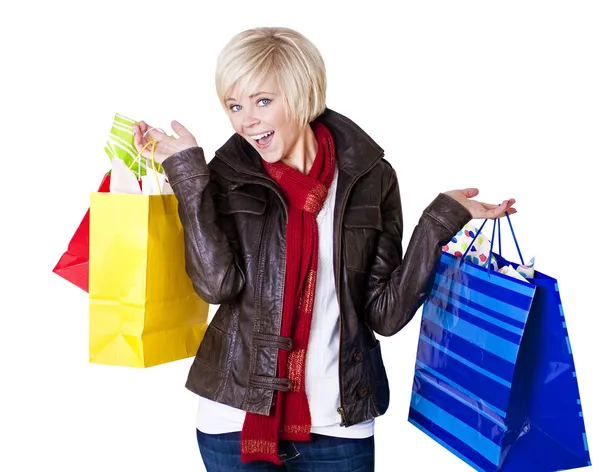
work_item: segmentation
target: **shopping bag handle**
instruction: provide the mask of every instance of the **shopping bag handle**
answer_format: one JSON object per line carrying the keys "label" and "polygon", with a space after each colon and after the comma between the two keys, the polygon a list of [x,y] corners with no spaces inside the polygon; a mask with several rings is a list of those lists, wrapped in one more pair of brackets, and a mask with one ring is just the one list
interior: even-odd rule
{"label": "shopping bag handle", "polygon": [[[132,162],[129,167],[130,170],[137,161],[141,162],[142,153],[148,146],[152,145],[151,154],[152,167],[157,186],[157,188],[160,196],[162,193],[160,187],[160,183],[158,178],[158,174],[156,169],[155,156],[155,150],[157,141],[153,140],[145,144],[140,150],[137,155]],[[138,179],[139,177],[139,169],[140,167],[138,163]]]}
{"label": "shopping bag handle", "polygon": [[[500,219],[494,219],[494,225],[492,234],[492,238],[490,246],[490,250],[488,256],[488,274],[491,273],[491,260],[495,237],[496,229],[496,223],[498,226],[498,235],[499,255],[502,255],[501,249],[500,226]],[[504,212],[506,217],[518,252],[521,263],[524,264],[524,260],[522,256],[520,248],[508,212]],[[474,243],[484,227],[488,220],[487,218],[479,228],[468,247],[462,256],[459,265],[462,265],[464,261],[466,256],[469,252]]]}

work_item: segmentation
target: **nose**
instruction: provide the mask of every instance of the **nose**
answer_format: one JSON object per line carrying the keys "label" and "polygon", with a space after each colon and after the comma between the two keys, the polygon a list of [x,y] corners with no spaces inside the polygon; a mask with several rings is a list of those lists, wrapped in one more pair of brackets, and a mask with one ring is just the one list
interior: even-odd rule
{"label": "nose", "polygon": [[242,125],[244,129],[250,129],[257,126],[260,122],[260,121],[255,115],[252,111],[248,111],[242,110],[243,115],[242,118]]}

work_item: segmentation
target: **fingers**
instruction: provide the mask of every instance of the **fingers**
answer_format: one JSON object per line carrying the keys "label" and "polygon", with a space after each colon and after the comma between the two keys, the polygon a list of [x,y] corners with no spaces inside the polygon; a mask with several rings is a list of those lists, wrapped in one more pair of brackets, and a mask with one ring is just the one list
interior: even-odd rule
{"label": "fingers", "polygon": [[482,204],[487,210],[487,218],[492,219],[500,218],[504,216],[513,214],[517,211],[513,206],[516,200],[512,198],[504,201],[499,205]]}
{"label": "fingers", "polygon": [[514,208],[510,208],[505,212],[496,212],[486,215],[487,220],[488,219],[498,219],[506,216],[506,212],[509,215],[515,214],[518,211]]}
{"label": "fingers", "polygon": [[510,199],[502,202],[500,205],[496,204],[492,204],[480,202],[481,205],[487,210],[493,210],[505,208],[510,208],[517,201],[514,199]]}
{"label": "fingers", "polygon": [[[134,145],[139,153],[146,144],[152,141],[160,142],[162,140],[169,137],[161,130],[153,127],[144,121],[143,120],[138,123],[131,126],[134,134]],[[146,148],[141,155],[145,158],[150,158],[151,152],[149,148]]]}
{"label": "fingers", "polygon": [[[142,120],[139,123],[139,125],[133,125],[134,136],[138,137],[137,136],[138,133],[141,134],[141,143],[148,135],[157,141],[161,141],[169,136],[162,130],[158,128],[151,126]],[[173,120],[171,124],[172,128],[176,134],[180,137],[188,136],[192,136],[191,134],[182,124],[175,120]]]}
{"label": "fingers", "polygon": [[[174,149],[178,148],[177,139],[184,139],[179,147],[186,145],[190,146],[195,143],[195,138],[185,127],[174,119],[171,124],[175,133],[178,137],[171,136],[167,134],[159,128],[150,126],[147,122],[141,121],[137,124],[132,125],[134,140],[134,145],[138,152],[141,152],[144,158],[149,158],[151,155],[151,147],[145,149],[141,150],[151,142],[155,142],[154,146],[158,146],[156,156],[162,153],[167,155]],[[164,143],[159,146],[157,145],[161,142]]]}
{"label": "fingers", "polygon": [[479,194],[479,190],[476,188],[466,188],[459,191],[464,194],[463,195],[468,198],[472,198],[478,195]]}
{"label": "fingers", "polygon": [[179,137],[190,136],[191,136],[191,133],[182,125],[177,121],[173,120],[171,124],[171,126],[173,130]]}
{"label": "fingers", "polygon": [[139,125],[140,129],[140,131],[143,133],[141,134],[145,134],[150,126],[144,121],[142,120]]}
{"label": "fingers", "polygon": [[508,208],[508,202],[509,201],[505,200],[498,206],[496,206],[496,209],[492,210],[494,214],[494,218],[498,218],[503,216],[507,210]]}
{"label": "fingers", "polygon": [[134,135],[134,144],[136,148],[139,152],[143,146],[142,141],[142,133],[139,125],[135,124],[132,127]]}
{"label": "fingers", "polygon": [[151,127],[151,126],[146,123],[146,122],[142,120],[139,124],[139,130],[142,136],[141,137],[143,141],[148,131]]}
{"label": "fingers", "polygon": [[149,136],[154,139],[154,140],[159,142],[164,139],[168,139],[168,136],[161,130],[157,128],[151,127],[150,126],[144,134],[145,137]]}
{"label": "fingers", "polygon": [[502,214],[506,213],[509,209],[510,210],[516,201],[515,199],[511,198],[512,199],[505,200],[500,206],[500,207],[502,210]]}
{"label": "fingers", "polygon": [[143,146],[143,145],[147,143],[145,136],[150,126],[146,123],[144,121],[140,121],[139,124],[132,125],[132,129],[134,134],[134,145],[139,152]]}

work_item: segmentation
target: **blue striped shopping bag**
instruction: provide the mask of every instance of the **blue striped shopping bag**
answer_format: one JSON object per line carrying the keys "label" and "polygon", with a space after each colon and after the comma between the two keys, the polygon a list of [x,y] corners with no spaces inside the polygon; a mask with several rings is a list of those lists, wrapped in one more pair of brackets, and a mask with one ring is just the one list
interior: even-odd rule
{"label": "blue striped shopping bag", "polygon": [[[411,423],[477,471],[549,471],[566,470],[591,465],[573,356],[556,279],[536,271],[534,278],[525,282],[471,263],[448,253],[443,253],[430,294],[423,307],[409,417]],[[501,257],[501,248],[496,256],[500,267],[511,262]],[[517,243],[521,264],[523,259]],[[492,247],[496,229],[495,220]]]}

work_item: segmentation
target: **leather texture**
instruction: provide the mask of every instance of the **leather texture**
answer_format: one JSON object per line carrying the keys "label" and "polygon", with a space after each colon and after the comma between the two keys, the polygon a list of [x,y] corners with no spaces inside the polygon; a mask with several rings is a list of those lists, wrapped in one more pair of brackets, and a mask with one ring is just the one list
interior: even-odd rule
{"label": "leather texture", "polygon": [[[198,395],[247,411],[269,415],[276,391],[287,391],[290,381],[276,377],[277,349],[291,349],[290,339],[279,336],[281,322],[285,267],[287,203],[277,185],[264,171],[258,153],[237,133],[221,147],[207,166],[201,147],[190,148],[168,158],[163,164],[179,203],[179,213],[184,227],[186,251],[186,269],[198,294],[209,303],[220,305],[206,332],[190,371],[186,386]],[[376,333],[383,336],[394,335],[409,322],[428,295],[443,246],[472,218],[464,206],[441,192],[424,211],[412,234],[406,253],[402,252],[403,223],[400,196],[396,172],[384,158],[383,151],[357,124],[328,108],[318,119],[328,127],[335,141],[338,178],[334,212],[334,262],[335,284],[340,306],[340,424],[348,426],[382,415],[389,406],[389,386]]]}

